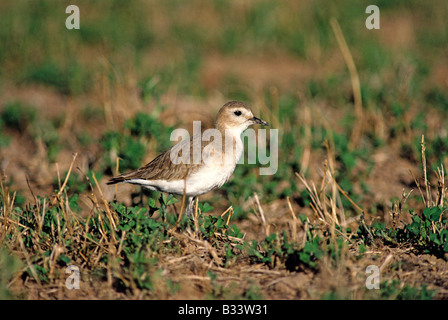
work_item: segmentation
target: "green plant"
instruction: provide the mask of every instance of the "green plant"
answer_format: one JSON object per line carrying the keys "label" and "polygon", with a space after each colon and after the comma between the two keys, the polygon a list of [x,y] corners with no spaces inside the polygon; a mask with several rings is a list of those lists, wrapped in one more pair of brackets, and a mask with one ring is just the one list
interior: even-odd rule
{"label": "green plant", "polygon": [[9,299],[14,298],[7,286],[8,283],[16,274],[23,266],[22,262],[18,257],[14,255],[9,252],[5,248],[1,247],[0,250],[0,299]]}
{"label": "green plant", "polygon": [[400,300],[432,300],[436,294],[436,290],[430,290],[424,285],[420,288],[413,287],[403,283],[398,280],[394,279],[390,281],[385,281],[380,284],[380,290],[379,294],[381,299]]}
{"label": "green plant", "polygon": [[48,160],[51,162],[55,162],[58,155],[62,148],[59,132],[55,126],[52,122],[45,122],[40,124],[38,128],[36,129],[34,134],[35,138],[41,140],[44,145],[46,149]]}
{"label": "green plant", "polygon": [[0,147],[8,146],[10,142],[10,137],[4,135],[3,128],[3,121],[1,117],[0,118]]}
{"label": "green plant", "polygon": [[113,172],[116,165],[116,157],[120,158],[120,170],[124,171],[132,169],[136,169],[141,166],[144,157],[146,153],[146,147],[149,140],[158,141],[156,151],[159,152],[164,151],[170,147],[170,128],[165,126],[148,114],[142,113],[137,113],[136,116],[126,121],[124,125],[124,132],[106,132],[103,137],[102,142],[103,147],[108,153],[105,157],[105,170]]}
{"label": "green plant", "polygon": [[314,230],[310,229],[308,235],[307,240],[304,245],[300,245],[291,241],[288,237],[286,231],[282,232],[281,237],[274,233],[268,236],[263,240],[259,242],[254,240],[249,244],[239,246],[240,249],[246,250],[251,257],[256,261],[264,263],[273,268],[278,263],[284,264],[287,269],[293,271],[297,271],[306,269],[317,270],[318,268],[318,261],[323,257],[326,252],[323,245],[323,239],[320,237],[314,234]]}
{"label": "green plant", "polygon": [[410,211],[412,222],[406,225],[402,235],[405,239],[410,241],[419,251],[434,254],[438,256],[442,256],[446,253],[448,253],[448,219],[446,213],[448,210],[446,207],[429,207],[424,209],[421,216],[417,215],[414,210]]}
{"label": "green plant", "polygon": [[167,239],[167,233],[168,224],[162,221],[157,221],[149,216],[147,209],[137,207],[129,208],[117,203],[112,203],[112,207],[121,217],[118,227],[119,230],[127,232],[127,236],[124,245],[125,243],[124,253],[129,254],[144,249],[153,252],[158,251],[162,240]]}
{"label": "green plant", "polygon": [[120,170],[126,171],[132,169],[137,169],[142,163],[143,158],[145,154],[145,146],[141,142],[136,139],[133,139],[131,136],[119,134],[118,132],[106,132],[103,137],[102,142],[102,146],[110,153],[105,155],[105,170],[113,172],[116,165],[113,155],[120,159]]}
{"label": "green plant", "polygon": [[1,120],[4,126],[10,129],[13,129],[19,132],[23,132],[26,128],[34,123],[37,117],[37,112],[35,108],[31,106],[22,103],[18,101],[14,101],[6,104],[1,114]]}
{"label": "green plant", "polygon": [[367,226],[365,223],[361,223],[357,231],[357,237],[363,240],[365,244],[372,244],[375,239],[379,239],[390,245],[407,244],[412,246],[416,252],[433,254],[442,258],[448,251],[448,218],[446,217],[447,207],[428,207],[424,209],[421,215],[417,214],[413,208],[409,211],[412,221],[401,228],[386,227],[385,223],[374,221],[371,226]]}
{"label": "green plant", "polygon": [[129,131],[130,135],[134,137],[144,137],[148,139],[157,137],[157,147],[156,151],[159,152],[165,151],[166,149],[170,147],[170,139],[169,139],[171,128],[166,126],[152,116],[152,115],[145,113],[139,112],[132,118],[126,121],[124,128]]}

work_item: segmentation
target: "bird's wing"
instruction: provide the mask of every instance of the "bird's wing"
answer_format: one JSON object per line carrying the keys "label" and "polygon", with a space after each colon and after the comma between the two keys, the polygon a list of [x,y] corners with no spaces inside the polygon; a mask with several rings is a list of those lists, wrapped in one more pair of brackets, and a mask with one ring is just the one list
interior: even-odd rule
{"label": "bird's wing", "polygon": [[[109,180],[107,184],[113,184],[134,179],[155,180],[165,180],[169,181],[185,179],[185,177],[197,171],[203,162],[203,159],[199,158],[202,162],[198,163],[193,163],[194,144],[199,142],[200,149],[202,154],[202,150],[209,142],[204,143],[201,139],[201,135],[195,135],[189,140],[184,140],[162,153],[146,165],[140,168],[113,178]],[[190,150],[189,154],[182,154],[182,151],[186,151]]]}

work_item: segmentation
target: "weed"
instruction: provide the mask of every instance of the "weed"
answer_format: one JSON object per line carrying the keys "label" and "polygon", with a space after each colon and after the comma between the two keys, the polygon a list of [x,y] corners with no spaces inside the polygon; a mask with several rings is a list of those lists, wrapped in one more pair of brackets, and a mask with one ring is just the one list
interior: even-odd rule
{"label": "weed", "polygon": [[424,285],[420,288],[413,287],[402,283],[395,279],[394,280],[382,282],[380,285],[380,295],[381,299],[400,300],[432,300],[436,293],[435,290],[426,289],[428,288]]}
{"label": "weed", "polygon": [[414,210],[409,211],[413,221],[405,226],[405,228],[396,236],[408,241],[420,252],[433,254],[443,258],[445,253],[448,253],[448,219],[446,215],[447,209],[446,207],[429,207],[424,209],[421,216],[417,215]]}
{"label": "weed", "polygon": [[0,118],[0,147],[4,147],[9,145],[10,141],[10,137],[6,136],[3,131],[3,121],[1,117]]}
{"label": "weed", "polygon": [[316,271],[318,268],[318,262],[326,253],[322,246],[323,242],[322,238],[314,234],[315,231],[310,228],[309,233],[310,238],[308,238],[304,245],[292,242],[288,237],[284,230],[280,236],[274,233],[270,235],[260,242],[253,241],[247,245],[240,245],[239,248],[247,251],[254,261],[264,263],[273,268],[280,263],[284,265],[288,270],[295,271],[302,271],[308,269]]}
{"label": "weed", "polygon": [[33,124],[37,117],[37,113],[35,108],[17,101],[13,101],[6,104],[1,114],[1,118],[3,125],[7,128],[15,130],[21,133],[25,131],[25,129]]}
{"label": "weed", "polygon": [[103,137],[102,142],[102,146],[108,153],[105,157],[105,169],[114,173],[115,161],[117,156],[121,159],[120,164],[120,169],[124,171],[132,169],[137,169],[141,164],[146,153],[145,151],[148,141],[158,141],[156,150],[159,152],[164,151],[169,148],[170,144],[169,134],[170,128],[166,127],[148,114],[142,113],[138,113],[131,119],[127,120],[124,126],[125,131],[123,133],[115,132],[106,132]]}
{"label": "weed", "polygon": [[35,134],[35,140],[41,140],[46,149],[47,155],[50,162],[55,162],[59,153],[62,148],[60,141],[60,137],[59,133],[52,122],[42,123],[38,130]]}
{"label": "weed", "polygon": [[12,254],[2,247],[0,250],[0,299],[12,299],[13,296],[8,288],[8,284],[12,279],[15,274],[19,271],[22,266],[22,262],[19,258]]}
{"label": "weed", "polygon": [[138,140],[128,135],[122,135],[117,132],[108,132],[103,135],[102,144],[103,148],[107,151],[105,158],[105,171],[114,172],[116,155],[121,159],[120,164],[120,169],[124,171],[132,169],[136,169],[140,166],[145,155],[145,146]]}

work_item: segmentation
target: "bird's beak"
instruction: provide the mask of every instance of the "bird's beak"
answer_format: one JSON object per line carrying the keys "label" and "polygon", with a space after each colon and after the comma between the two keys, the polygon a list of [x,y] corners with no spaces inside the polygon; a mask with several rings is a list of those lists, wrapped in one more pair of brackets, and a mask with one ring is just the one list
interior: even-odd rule
{"label": "bird's beak", "polygon": [[264,126],[269,126],[269,124],[267,122],[256,117],[253,117],[248,120],[252,121],[252,123],[257,124],[266,125]]}

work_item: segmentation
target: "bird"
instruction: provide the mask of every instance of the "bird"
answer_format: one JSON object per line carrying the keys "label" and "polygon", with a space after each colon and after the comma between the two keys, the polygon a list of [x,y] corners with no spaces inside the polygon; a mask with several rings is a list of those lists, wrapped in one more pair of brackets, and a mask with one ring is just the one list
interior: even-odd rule
{"label": "bird", "polygon": [[249,126],[257,124],[269,126],[267,122],[254,116],[249,106],[240,101],[229,101],[222,106],[217,114],[214,128],[208,132],[208,138],[206,137],[207,130],[202,133],[196,134],[189,139],[182,140],[155,158],[147,164],[135,170],[117,176],[110,179],[107,184],[127,183],[140,186],[154,191],[158,191],[175,195],[184,195],[189,198],[185,212],[188,217],[193,218],[194,212],[193,208],[196,197],[200,196],[220,187],[230,179],[241,156],[244,148],[241,135]]}

